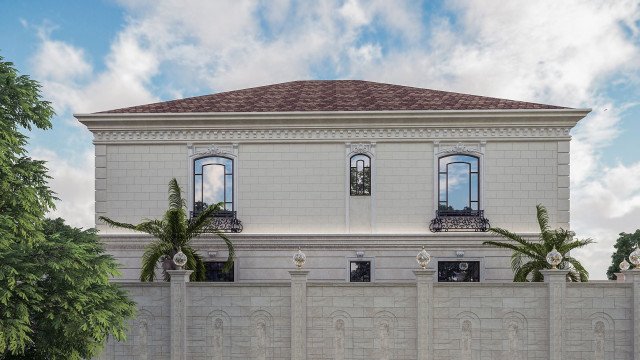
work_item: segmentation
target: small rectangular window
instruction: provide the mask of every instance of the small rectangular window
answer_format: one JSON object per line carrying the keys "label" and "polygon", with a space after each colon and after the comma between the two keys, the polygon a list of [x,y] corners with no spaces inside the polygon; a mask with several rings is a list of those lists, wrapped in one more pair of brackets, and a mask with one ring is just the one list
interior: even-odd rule
{"label": "small rectangular window", "polygon": [[371,261],[350,261],[350,282],[371,282]]}
{"label": "small rectangular window", "polygon": [[231,268],[228,272],[223,272],[225,262],[221,261],[212,261],[204,263],[205,267],[205,277],[206,281],[215,282],[234,282],[234,263]]}
{"label": "small rectangular window", "polygon": [[480,261],[438,261],[438,282],[480,282]]}

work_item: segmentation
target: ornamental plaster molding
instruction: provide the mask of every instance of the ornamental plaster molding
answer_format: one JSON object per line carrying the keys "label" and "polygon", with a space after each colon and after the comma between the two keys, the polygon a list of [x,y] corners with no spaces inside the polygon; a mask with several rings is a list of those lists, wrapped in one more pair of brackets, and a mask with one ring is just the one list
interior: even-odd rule
{"label": "ornamental plaster molding", "polygon": [[353,144],[350,144],[350,154],[363,153],[371,153],[372,145],[373,144],[367,143],[357,143]]}
{"label": "ornamental plaster molding", "polygon": [[450,146],[445,145],[441,144],[440,149],[436,154],[455,153],[473,153],[480,154],[482,153],[480,145],[470,145],[459,142],[457,144]]}
{"label": "ornamental plaster molding", "polygon": [[233,145],[212,145],[206,148],[196,148],[193,155],[196,156],[209,156],[226,155],[230,155],[235,156]]}
{"label": "ornamental plaster molding", "polygon": [[154,129],[142,130],[93,130],[95,144],[120,143],[155,143],[178,142],[182,143],[203,142],[251,142],[274,141],[349,141],[358,139],[375,141],[394,140],[407,141],[449,139],[457,140],[466,139],[510,139],[514,138],[531,139],[569,139],[571,127],[563,126],[531,126],[527,127],[513,126],[511,127],[466,127],[462,128],[404,127],[378,128],[345,128],[323,129],[266,129],[244,130],[198,130],[192,129],[186,130],[176,129],[158,130]]}

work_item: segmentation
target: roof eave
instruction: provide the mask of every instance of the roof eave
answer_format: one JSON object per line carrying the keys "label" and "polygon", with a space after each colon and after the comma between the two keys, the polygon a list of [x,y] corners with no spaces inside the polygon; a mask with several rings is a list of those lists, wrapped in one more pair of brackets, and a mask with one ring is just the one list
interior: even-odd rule
{"label": "roof eave", "polygon": [[[107,113],[73,114],[79,121],[90,129],[141,128],[169,128],[181,126],[194,127],[222,126],[228,128],[258,126],[271,126],[275,127],[304,125],[311,125],[328,127],[334,124],[347,122],[355,124],[382,125],[386,123],[394,125],[420,125],[427,121],[429,125],[437,125],[440,119],[448,125],[482,121],[485,125],[502,124],[507,122],[529,124],[538,122],[572,127],[589,113],[591,109],[580,109],[562,108],[560,109],[510,109],[488,110],[423,110],[401,111],[320,111],[298,112],[213,112],[163,113]],[[321,125],[316,122],[322,120]],[[234,121],[233,125],[227,122]]]}

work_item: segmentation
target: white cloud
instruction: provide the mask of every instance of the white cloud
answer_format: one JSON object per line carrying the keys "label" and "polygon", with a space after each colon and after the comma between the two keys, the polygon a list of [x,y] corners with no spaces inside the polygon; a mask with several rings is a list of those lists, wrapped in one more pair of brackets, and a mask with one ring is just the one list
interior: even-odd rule
{"label": "white cloud", "polygon": [[29,153],[33,158],[47,161],[48,174],[53,178],[49,180],[49,186],[60,200],[56,202],[56,209],[50,212],[47,216],[52,218],[61,217],[71,226],[88,228],[94,226],[94,216],[95,212],[94,199],[94,156],[93,151],[82,154],[75,159],[64,158],[51,150],[43,148],[36,148]]}

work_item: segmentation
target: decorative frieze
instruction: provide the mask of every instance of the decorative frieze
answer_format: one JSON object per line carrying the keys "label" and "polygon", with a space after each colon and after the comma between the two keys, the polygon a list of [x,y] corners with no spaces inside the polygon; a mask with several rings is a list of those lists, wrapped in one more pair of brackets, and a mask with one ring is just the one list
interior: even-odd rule
{"label": "decorative frieze", "polygon": [[533,139],[568,139],[570,127],[514,127],[442,128],[420,127],[336,129],[266,129],[244,130],[181,130],[177,129],[165,130],[93,130],[95,144],[116,143],[198,142],[235,141],[244,141],[249,142],[274,140],[279,141],[347,141],[356,139],[371,140],[405,140],[432,139],[522,138]]}

